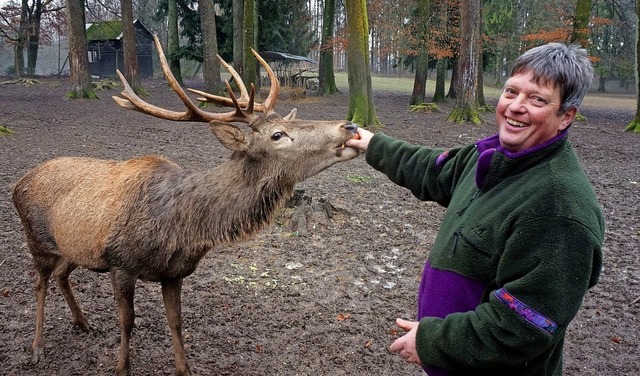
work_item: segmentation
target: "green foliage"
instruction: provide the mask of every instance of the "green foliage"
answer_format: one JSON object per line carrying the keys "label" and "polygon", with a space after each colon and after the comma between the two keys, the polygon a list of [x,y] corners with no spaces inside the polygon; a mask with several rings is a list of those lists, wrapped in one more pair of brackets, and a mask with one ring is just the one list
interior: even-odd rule
{"label": "green foliage", "polygon": [[290,53],[297,55],[306,55],[314,43],[319,43],[319,41],[314,39],[311,27],[311,17],[310,12],[307,6],[308,0],[258,0],[258,21],[259,25],[258,46],[259,50],[272,50]]}
{"label": "green foliage", "polygon": [[[311,28],[311,17],[306,0],[258,0],[258,50],[264,51],[269,50],[280,51],[298,55],[307,55],[312,45],[319,42],[314,40]],[[188,41],[178,50],[168,54],[168,58],[179,58],[201,62],[203,61],[200,19],[197,9],[197,0],[178,0],[178,11],[180,30],[180,35]],[[218,54],[227,61],[233,61],[233,6],[231,0],[223,0],[216,3],[222,8],[220,14],[216,16]],[[156,11],[155,20],[167,19],[167,0],[160,0]]]}

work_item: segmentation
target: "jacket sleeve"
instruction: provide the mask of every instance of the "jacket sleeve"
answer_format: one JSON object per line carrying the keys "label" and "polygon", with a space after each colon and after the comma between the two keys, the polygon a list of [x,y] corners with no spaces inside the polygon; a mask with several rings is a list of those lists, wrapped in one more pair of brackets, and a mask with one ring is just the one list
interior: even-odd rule
{"label": "jacket sleeve", "polygon": [[434,149],[411,144],[407,142],[393,138],[383,133],[377,133],[371,140],[366,155],[366,161],[375,169],[383,173],[393,182],[410,190],[414,196],[423,201],[435,201],[444,206],[448,206],[455,186],[464,170],[473,166],[468,162],[475,152],[475,145],[447,150],[441,149]]}
{"label": "jacket sleeve", "polygon": [[423,363],[447,369],[471,369],[516,366],[524,367],[533,359],[561,343],[568,325],[578,312],[587,289],[595,283],[594,278],[600,271],[602,241],[597,234],[575,219],[566,217],[547,217],[528,221],[515,228],[507,240],[498,268],[496,288],[489,293],[489,298],[472,311],[452,314],[443,319],[430,317],[421,319],[416,337],[419,356]]}

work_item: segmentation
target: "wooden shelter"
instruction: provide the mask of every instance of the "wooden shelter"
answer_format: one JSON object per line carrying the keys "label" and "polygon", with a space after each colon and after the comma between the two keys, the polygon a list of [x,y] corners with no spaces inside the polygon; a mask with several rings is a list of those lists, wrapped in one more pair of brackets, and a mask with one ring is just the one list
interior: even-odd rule
{"label": "wooden shelter", "polygon": [[[112,21],[96,22],[87,24],[86,33],[88,57],[91,75],[102,77],[115,76],[116,69],[124,70],[123,27],[121,20]],[[135,20],[134,25],[136,37],[136,45],[138,61],[139,74],[141,78],[150,77],[153,75],[153,37],[150,31],[138,20]]]}
{"label": "wooden shelter", "polygon": [[[303,56],[293,55],[288,53],[272,51],[264,51],[259,53],[263,59],[268,62],[274,71],[282,86],[289,87],[297,87],[305,89],[312,89],[315,84],[317,87],[318,71],[318,63],[313,59]],[[265,80],[264,85],[268,85],[268,80]]]}

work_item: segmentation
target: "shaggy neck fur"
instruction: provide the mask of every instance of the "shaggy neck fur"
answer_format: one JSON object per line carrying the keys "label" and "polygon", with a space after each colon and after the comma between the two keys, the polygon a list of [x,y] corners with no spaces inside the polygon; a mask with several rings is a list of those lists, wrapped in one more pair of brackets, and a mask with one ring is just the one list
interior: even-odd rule
{"label": "shaggy neck fur", "polygon": [[217,167],[204,173],[188,173],[180,169],[169,169],[160,173],[155,172],[147,187],[142,187],[141,200],[147,203],[140,208],[147,208],[148,212],[139,214],[149,223],[149,228],[142,230],[134,237],[145,243],[136,245],[149,250],[165,253],[163,257],[157,257],[163,264],[152,266],[148,274],[190,274],[204,254],[217,245],[236,242],[247,238],[260,230],[269,223],[275,212],[291,195],[298,178],[286,175],[283,170],[275,170],[248,158],[234,157],[228,161]]}

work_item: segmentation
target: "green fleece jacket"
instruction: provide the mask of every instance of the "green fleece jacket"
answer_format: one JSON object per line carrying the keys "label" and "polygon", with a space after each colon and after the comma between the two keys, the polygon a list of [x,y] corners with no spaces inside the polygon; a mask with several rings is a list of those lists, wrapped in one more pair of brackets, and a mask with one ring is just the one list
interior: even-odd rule
{"label": "green fleece jacket", "polygon": [[500,147],[497,134],[472,145],[449,150],[431,149],[410,144],[379,133],[372,138],[366,156],[367,162],[394,182],[409,189],[420,200],[436,201],[447,208],[440,230],[426,261],[419,292],[418,313],[417,351],[428,375],[476,375],[480,370],[492,375],[562,375],[562,348],[567,327],[578,311],[588,288],[596,284],[601,270],[604,222],[600,206],[565,132],[552,140],[519,153],[512,153]]}

